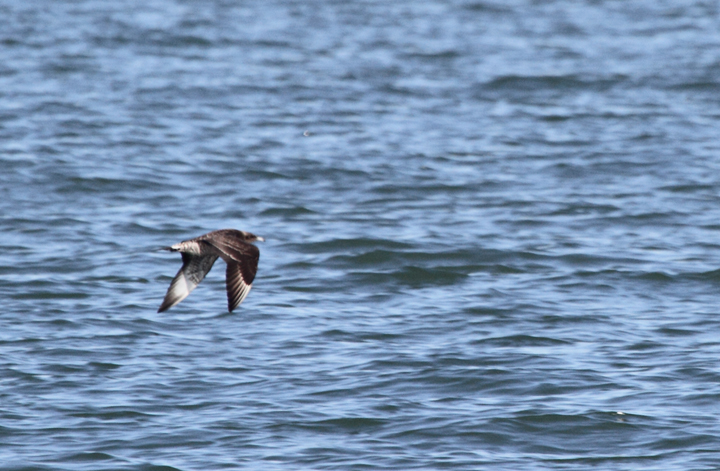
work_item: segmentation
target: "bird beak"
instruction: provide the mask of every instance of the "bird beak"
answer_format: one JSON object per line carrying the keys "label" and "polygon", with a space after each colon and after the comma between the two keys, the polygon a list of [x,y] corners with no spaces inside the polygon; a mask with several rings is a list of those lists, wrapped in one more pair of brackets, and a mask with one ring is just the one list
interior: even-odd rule
{"label": "bird beak", "polygon": [[256,237],[256,240],[259,241],[263,242],[266,240],[262,237]]}

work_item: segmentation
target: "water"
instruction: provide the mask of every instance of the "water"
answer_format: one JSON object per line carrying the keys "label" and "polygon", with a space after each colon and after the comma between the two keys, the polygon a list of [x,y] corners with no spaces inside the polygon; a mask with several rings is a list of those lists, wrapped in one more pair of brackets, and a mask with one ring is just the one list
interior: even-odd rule
{"label": "water", "polygon": [[[37,0],[0,5],[0,321],[0,470],[209,470],[484,469],[703,470],[720,468],[720,336],[720,165],[718,137],[720,76],[720,16],[713,2],[428,1],[418,2],[231,2],[227,1],[53,2]],[[187,299],[167,313],[156,313],[181,257],[155,249],[228,226],[265,236],[254,290],[235,313],[227,314],[222,261]]]}

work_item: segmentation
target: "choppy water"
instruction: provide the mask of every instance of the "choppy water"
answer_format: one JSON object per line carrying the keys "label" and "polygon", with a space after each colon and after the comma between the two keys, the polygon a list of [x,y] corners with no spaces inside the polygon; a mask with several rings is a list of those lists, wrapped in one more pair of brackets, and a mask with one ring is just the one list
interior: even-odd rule
{"label": "choppy water", "polygon": [[[178,470],[517,469],[690,470],[720,469],[720,144],[720,15],[715,2],[591,1],[254,2],[157,0],[125,2],[3,2],[0,13],[0,470]],[[166,313],[155,313],[181,258],[154,249],[227,226],[266,236],[254,289],[236,313],[227,314],[222,261],[188,299]]]}

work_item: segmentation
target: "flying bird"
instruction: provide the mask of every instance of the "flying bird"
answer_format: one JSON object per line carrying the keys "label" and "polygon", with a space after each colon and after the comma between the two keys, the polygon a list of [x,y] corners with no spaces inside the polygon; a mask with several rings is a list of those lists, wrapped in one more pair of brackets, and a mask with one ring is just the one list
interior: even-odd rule
{"label": "flying bird", "polygon": [[181,253],[183,264],[172,281],[158,312],[162,312],[178,304],[190,294],[204,278],[211,269],[218,257],[222,258],[227,264],[226,273],[226,286],[228,301],[228,309],[231,313],[245,298],[250,290],[257,271],[259,256],[259,249],[250,243],[257,241],[264,241],[264,239],[248,232],[231,229],[222,229],[164,248],[164,250]]}

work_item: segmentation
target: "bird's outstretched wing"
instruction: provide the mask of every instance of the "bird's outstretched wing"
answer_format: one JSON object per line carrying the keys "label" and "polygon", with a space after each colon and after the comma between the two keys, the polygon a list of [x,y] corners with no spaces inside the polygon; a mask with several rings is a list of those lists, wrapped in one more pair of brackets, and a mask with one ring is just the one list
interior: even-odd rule
{"label": "bird's outstretched wing", "polygon": [[231,313],[245,298],[250,290],[257,271],[259,256],[259,250],[254,245],[239,241],[221,240],[223,241],[213,241],[213,245],[220,253],[220,255],[227,264],[226,275],[226,285],[228,301],[228,309]]}
{"label": "bird's outstretched wing", "polygon": [[253,284],[247,282],[243,276],[242,265],[238,263],[228,263],[226,271],[226,285],[228,301],[228,309],[231,313],[237,306],[239,306],[248,294]]}
{"label": "bird's outstretched wing", "polygon": [[182,253],[183,265],[174,278],[158,311],[162,312],[174,306],[187,297],[190,293],[204,278],[211,269],[218,256],[213,254],[199,255],[195,255],[187,253]]}

